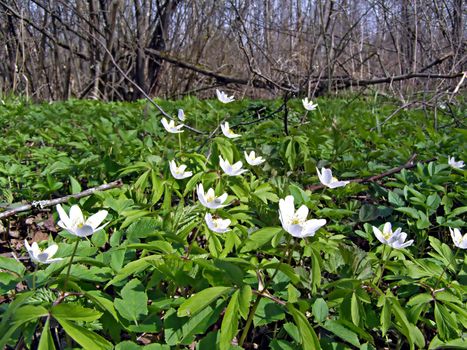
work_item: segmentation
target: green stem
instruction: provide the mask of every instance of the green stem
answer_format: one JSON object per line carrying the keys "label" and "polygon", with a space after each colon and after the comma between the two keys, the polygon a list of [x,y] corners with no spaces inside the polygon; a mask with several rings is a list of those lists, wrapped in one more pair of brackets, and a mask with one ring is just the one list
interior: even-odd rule
{"label": "green stem", "polygon": [[32,283],[32,289],[35,293],[36,287],[36,276],[38,269],[38,264],[36,264],[34,270],[33,278]]}
{"label": "green stem", "polygon": [[439,283],[449,267],[454,261],[454,264],[458,253],[460,249],[457,249],[455,254],[454,255],[453,259],[447,264],[438,278],[433,289],[434,290],[436,290]]}
{"label": "green stem", "polygon": [[384,272],[388,258],[390,257],[391,251],[392,250],[389,250],[389,254],[385,257],[386,243],[383,247],[382,257],[383,263],[382,263],[380,275],[375,283],[375,285],[379,288]]}
{"label": "green stem", "polygon": [[241,348],[242,347],[245,340],[254,317],[255,313],[260,301],[263,297],[262,294],[258,294],[254,303],[251,309],[250,310],[247,320],[238,344]]}
{"label": "green stem", "polygon": [[78,238],[74,247],[74,249],[72,253],[68,267],[67,272],[65,279],[63,291],[65,292],[69,278],[71,270],[72,263],[78,247],[80,240],[79,238]]}
{"label": "green stem", "polygon": [[182,152],[182,146],[181,137],[181,133],[178,133],[178,139],[179,143],[180,155]]}
{"label": "green stem", "polygon": [[286,253],[282,255],[280,262],[277,266],[275,271],[272,276],[269,280],[265,282],[264,288],[258,292],[260,292],[257,297],[253,305],[249,311],[249,314],[244,328],[239,341],[239,345],[241,348],[247,336],[257,308],[261,299],[263,296],[262,292],[266,291],[269,285],[277,274],[281,265],[284,261],[286,255],[291,256],[290,247],[291,247],[290,243],[292,239],[289,238],[286,248]]}

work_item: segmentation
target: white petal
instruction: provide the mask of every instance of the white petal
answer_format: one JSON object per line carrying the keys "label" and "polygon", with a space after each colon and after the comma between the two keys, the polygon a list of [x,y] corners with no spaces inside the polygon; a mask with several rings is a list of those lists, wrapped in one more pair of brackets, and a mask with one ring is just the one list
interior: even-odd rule
{"label": "white petal", "polygon": [[84,219],[83,214],[79,206],[77,205],[73,205],[70,209],[70,219],[71,223],[69,227],[71,228],[84,223]]}
{"label": "white petal", "polygon": [[381,243],[386,244],[387,244],[387,242],[382,233],[377,227],[373,226],[373,232],[376,237]]}
{"label": "white petal", "polygon": [[326,224],[326,220],[324,219],[313,219],[305,222],[302,233],[303,237],[310,236],[314,236],[317,230],[319,229]]}
{"label": "white petal", "polygon": [[58,249],[58,245],[54,244],[52,245],[51,245],[43,251],[43,253],[47,254],[48,258],[52,258],[50,257],[54,256]]}
{"label": "white petal", "polygon": [[329,184],[328,183],[328,187],[333,189],[334,188],[343,187],[347,185],[350,181],[334,181]]}
{"label": "white petal", "polygon": [[63,228],[70,227],[71,225],[71,221],[65,211],[59,203],[56,207],[57,211],[59,215],[60,220],[62,224],[62,226],[59,221],[58,225]]}
{"label": "white petal", "polygon": [[308,215],[309,209],[304,205],[303,205],[296,211],[295,216],[301,223],[303,223],[305,222]]}
{"label": "white petal", "polygon": [[302,233],[303,229],[302,225],[294,224],[288,226],[286,231],[293,236],[298,238],[302,238],[303,237]]}
{"label": "white petal", "polygon": [[90,226],[95,230],[96,230],[98,226],[102,223],[108,214],[107,210],[101,210],[99,211],[87,219],[86,223],[85,224]]}
{"label": "white petal", "polygon": [[85,237],[91,235],[95,232],[93,228],[89,225],[83,225],[82,227],[78,227],[73,233],[78,236],[81,237]]}

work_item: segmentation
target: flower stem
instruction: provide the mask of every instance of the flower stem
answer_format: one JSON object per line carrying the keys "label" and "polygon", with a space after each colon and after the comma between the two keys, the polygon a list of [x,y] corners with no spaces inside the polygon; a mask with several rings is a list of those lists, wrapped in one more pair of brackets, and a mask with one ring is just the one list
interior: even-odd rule
{"label": "flower stem", "polygon": [[181,133],[178,133],[178,139],[179,143],[180,155],[182,152],[182,146],[181,137]]}
{"label": "flower stem", "polygon": [[386,244],[383,247],[382,258],[382,262],[380,275],[375,283],[375,285],[379,288],[384,272],[388,258],[390,257],[391,250],[389,250],[389,252],[385,258]]}
{"label": "flower stem", "polygon": [[436,290],[439,283],[449,267],[454,261],[454,264],[458,253],[460,249],[457,249],[455,254],[454,255],[453,259],[447,264],[438,278],[433,289]]}
{"label": "flower stem", "polygon": [[66,289],[70,274],[71,270],[72,263],[78,247],[80,241],[81,240],[77,239],[75,244],[74,249],[72,253],[68,267],[67,272],[65,279],[63,291],[64,293],[66,290]]}
{"label": "flower stem", "polygon": [[34,293],[36,289],[36,277],[37,279],[36,275],[38,270],[38,264],[36,264],[34,270],[33,278],[32,283],[32,289]]}
{"label": "flower stem", "polygon": [[290,247],[291,249],[291,243],[290,243],[292,239],[289,239],[287,243],[285,254],[282,255],[281,259],[274,272],[272,276],[265,284],[263,288],[259,292],[253,305],[250,309],[248,317],[244,328],[238,344],[241,348],[247,336],[257,308],[262,297],[264,297],[262,293],[266,291],[269,285],[277,274],[281,265],[284,261],[286,256],[291,256]]}

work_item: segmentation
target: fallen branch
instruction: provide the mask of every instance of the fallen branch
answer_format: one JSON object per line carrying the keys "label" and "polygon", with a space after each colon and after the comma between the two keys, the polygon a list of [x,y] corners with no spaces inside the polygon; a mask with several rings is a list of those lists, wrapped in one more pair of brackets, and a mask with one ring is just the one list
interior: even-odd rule
{"label": "fallen branch", "polygon": [[[404,169],[410,169],[416,167],[420,163],[427,163],[437,159],[438,158],[432,158],[428,160],[418,161],[420,162],[413,162],[417,156],[415,152],[405,164],[391,169],[387,171],[377,175],[369,176],[371,177],[353,179],[347,180],[351,183],[368,183],[375,182],[381,179],[389,176],[399,172]],[[321,183],[320,185],[307,186],[306,189],[312,191],[325,188]]]}
{"label": "fallen branch", "polygon": [[64,203],[73,198],[76,199],[89,196],[99,191],[104,191],[115,188],[122,187],[123,183],[121,179],[115,181],[85,190],[81,192],[75,194],[69,195],[62,197],[49,200],[35,201],[0,213],[0,219],[15,215],[18,213],[25,211],[28,211],[34,208],[40,207],[41,209],[47,207],[54,206],[61,203]]}

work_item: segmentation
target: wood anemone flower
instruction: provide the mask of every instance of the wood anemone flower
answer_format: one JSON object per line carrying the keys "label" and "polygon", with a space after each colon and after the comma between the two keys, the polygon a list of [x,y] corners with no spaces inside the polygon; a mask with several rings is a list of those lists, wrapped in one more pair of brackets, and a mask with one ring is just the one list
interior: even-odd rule
{"label": "wood anemone flower", "polygon": [[216,209],[224,207],[228,205],[229,204],[223,205],[223,204],[227,198],[227,193],[225,193],[218,197],[216,197],[215,193],[213,188],[210,188],[205,194],[204,189],[202,184],[197,185],[197,192],[198,198],[202,205],[210,209]]}
{"label": "wood anemone flower", "polygon": [[227,227],[231,224],[231,219],[223,219],[219,217],[213,217],[210,213],[206,213],[205,217],[205,221],[209,229],[214,232],[219,233],[224,233],[231,230]]}
{"label": "wood anemone flower", "polygon": [[247,163],[252,166],[256,166],[261,164],[265,162],[265,159],[260,156],[256,157],[255,151],[251,151],[249,155],[246,151],[244,153]]}
{"label": "wood anemone flower", "polygon": [[303,100],[302,98],[302,103],[304,108],[309,111],[313,111],[317,108],[318,104],[313,104],[312,100],[308,100],[308,98],[304,98]]}
{"label": "wood anemone flower", "polygon": [[220,155],[219,158],[219,162],[220,166],[225,173],[230,176],[236,176],[240,175],[244,173],[249,170],[243,169],[242,170],[243,162],[239,161],[231,165],[227,160],[224,160]]}
{"label": "wood anemone flower", "polygon": [[179,166],[177,166],[174,160],[170,160],[169,163],[170,170],[173,177],[178,180],[187,178],[192,176],[194,174],[190,171],[185,171],[187,167],[187,166],[183,164]]}
{"label": "wood anemone flower", "polygon": [[448,157],[448,163],[452,168],[456,169],[460,169],[464,168],[465,165],[463,161],[456,161],[454,157]]}
{"label": "wood anemone flower", "polygon": [[223,134],[228,138],[232,139],[237,138],[242,136],[240,134],[236,134],[230,129],[229,124],[228,122],[223,123],[225,124],[221,124],[221,129]]}
{"label": "wood anemone flower", "polygon": [[89,236],[98,231],[104,228],[108,223],[101,226],[100,225],[109,213],[105,210],[101,210],[87,219],[85,219],[81,210],[78,205],[74,205],[70,208],[69,217],[59,203],[56,207],[60,218],[60,220],[57,224],[62,228],[66,230],[72,234],[79,237],[84,237]]}
{"label": "wood anemone flower", "polygon": [[62,261],[62,258],[56,258],[52,259],[51,257],[56,253],[58,249],[58,245],[54,244],[43,250],[41,250],[36,242],[32,242],[32,247],[25,239],[24,244],[32,261],[45,264],[50,264],[56,262]]}
{"label": "wood anemone flower", "polygon": [[466,234],[462,236],[462,235],[459,229],[457,228],[452,229],[449,227],[450,232],[454,245],[459,248],[463,249],[467,249],[467,234]]}
{"label": "wood anemone flower", "polygon": [[179,129],[183,128],[184,124],[181,124],[176,126],[174,120],[171,120],[169,123],[166,118],[162,118],[161,121],[162,124],[166,130],[167,131],[170,133],[181,133],[185,130],[181,130]]}
{"label": "wood anemone flower", "polygon": [[303,204],[296,212],[294,205],[294,197],[290,195],[283,199],[279,199],[279,216],[283,229],[294,237],[301,238],[314,236],[317,230],[326,224],[326,219],[315,219],[307,220],[309,209]]}
{"label": "wood anemone flower", "polygon": [[379,231],[381,230],[373,225],[373,232],[378,240],[382,243],[386,244],[395,249],[400,249],[405,248],[413,244],[414,240],[410,240],[405,242],[407,235],[404,231],[403,233],[401,228],[396,229],[393,233],[392,226],[390,222],[386,222],[383,227],[383,231]]}
{"label": "wood anemone flower", "polygon": [[216,90],[216,94],[219,101],[225,104],[229,103],[234,101],[234,96],[226,96],[228,95],[224,92],[217,89]]}
{"label": "wood anemone flower", "polygon": [[343,187],[347,185],[350,181],[340,181],[336,178],[332,176],[332,172],[331,169],[323,168],[322,167],[321,171],[317,168],[316,168],[319,180],[323,185],[332,189],[334,188]]}

